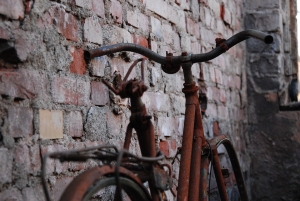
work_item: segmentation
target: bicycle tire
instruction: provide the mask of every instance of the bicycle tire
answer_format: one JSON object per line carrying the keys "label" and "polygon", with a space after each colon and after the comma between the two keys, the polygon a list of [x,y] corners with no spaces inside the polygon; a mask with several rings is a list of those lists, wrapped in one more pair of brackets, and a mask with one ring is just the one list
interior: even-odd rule
{"label": "bicycle tire", "polygon": [[[106,198],[100,193],[96,193],[100,190],[108,190],[102,194],[104,195],[109,192],[112,192],[111,195],[113,194],[114,186],[116,186],[116,179],[114,175],[115,171],[115,167],[113,166],[106,165],[99,167],[95,167],[85,171],[76,177],[72,181],[67,187],[60,198],[60,201],[72,201],[95,200],[114,200]],[[119,179],[121,187],[123,194],[132,200],[141,200],[150,201],[151,197],[148,191],[135,174],[128,170],[122,167],[119,167],[120,174]],[[102,195],[103,199],[100,199]]]}
{"label": "bicycle tire", "polygon": [[[224,136],[219,142],[215,144],[218,150],[218,159],[222,165],[222,169],[229,170],[226,174],[227,176],[222,175],[224,179],[224,184],[226,189],[226,193],[228,197],[228,201],[237,201],[241,200],[244,201],[248,201],[248,198],[244,182],[236,153],[230,141]],[[209,161],[208,176],[207,174],[209,185],[208,183],[207,189],[208,201],[217,201],[221,200],[219,189],[218,189],[215,175],[214,170],[212,167],[212,160]],[[220,152],[221,149],[221,154]]]}
{"label": "bicycle tire", "polygon": [[[93,201],[97,200],[98,201],[105,200],[105,201],[109,200],[113,200],[114,196],[114,191],[116,187],[116,180],[114,176],[109,177],[105,178],[99,180],[95,185],[91,186],[85,194],[82,200],[83,201]],[[119,180],[122,187],[122,191],[121,193],[124,198],[122,199],[127,201],[126,196],[130,198],[132,200],[141,200],[150,201],[150,200],[147,194],[133,181],[132,180],[125,177],[119,177],[120,180]],[[105,191],[103,192],[98,192],[100,191]]]}

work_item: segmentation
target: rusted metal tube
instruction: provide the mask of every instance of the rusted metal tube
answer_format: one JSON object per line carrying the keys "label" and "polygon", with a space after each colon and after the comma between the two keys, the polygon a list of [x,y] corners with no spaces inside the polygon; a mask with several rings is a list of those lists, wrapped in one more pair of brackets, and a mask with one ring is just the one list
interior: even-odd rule
{"label": "rusted metal tube", "polygon": [[178,189],[177,193],[178,197],[177,200],[180,201],[184,201],[188,200],[189,181],[190,171],[191,156],[192,150],[193,135],[194,125],[192,125],[195,119],[195,105],[191,104],[193,105],[186,105],[185,117],[184,126],[184,130],[182,144],[181,155],[180,164],[180,168],[178,184]]}
{"label": "rusted metal tube", "polygon": [[216,146],[212,146],[213,161],[212,162],[213,167],[215,175],[216,180],[218,185],[218,190],[220,195],[221,201],[228,201],[228,197],[226,191],[224,179],[222,174],[221,167],[218,155],[217,147]]}
{"label": "rusted metal tube", "polygon": [[201,163],[200,180],[200,184],[199,201],[207,201],[208,199],[208,195],[207,188],[208,190],[207,184],[209,183],[208,178],[209,168],[210,158],[209,160],[210,155],[209,153],[201,157]]}

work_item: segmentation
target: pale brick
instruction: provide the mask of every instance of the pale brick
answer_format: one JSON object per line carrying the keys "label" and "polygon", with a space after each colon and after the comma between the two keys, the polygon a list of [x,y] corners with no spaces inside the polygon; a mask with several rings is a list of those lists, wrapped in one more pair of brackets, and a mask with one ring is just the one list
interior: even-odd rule
{"label": "pale brick", "polygon": [[100,77],[105,75],[104,73],[105,69],[107,66],[108,65],[107,58],[106,56],[102,56],[100,57],[96,57],[90,60],[90,63],[92,67],[92,75],[94,76],[98,76]]}
{"label": "pale brick", "polygon": [[151,32],[158,37],[162,37],[162,29],[161,22],[156,18],[151,16],[150,18],[151,24]]}
{"label": "pale brick", "polygon": [[216,39],[215,35],[212,30],[209,30],[204,27],[201,27],[200,31],[201,39],[202,41],[207,42],[214,45],[215,41],[215,37]]}
{"label": "pale brick", "polygon": [[113,26],[112,29],[112,31],[109,39],[110,43],[114,44],[121,43],[133,43],[133,39],[131,34],[126,30],[122,28],[115,26]]}
{"label": "pale brick", "polygon": [[199,39],[200,39],[200,28],[199,23],[193,21],[191,18],[187,17],[186,20],[186,22],[187,32],[195,36]]}
{"label": "pale brick", "polygon": [[173,42],[172,43],[175,49],[175,50],[179,51],[181,48],[181,43],[180,45],[181,40],[180,39],[179,34],[174,31],[172,37]]}
{"label": "pale brick", "polygon": [[52,82],[52,95],[54,102],[61,103],[79,105],[88,105],[89,103],[90,87],[90,83],[77,79],[70,78],[66,77],[54,77],[53,81]]}
{"label": "pale brick", "polygon": [[151,45],[151,49],[153,52],[157,52],[158,48],[157,42],[153,40],[152,39],[150,43]]}
{"label": "pale brick", "polygon": [[228,108],[222,105],[218,105],[217,109],[218,113],[218,117],[222,119],[228,119]]}
{"label": "pale brick", "polygon": [[101,82],[91,82],[91,100],[92,104],[99,106],[102,106],[107,104],[108,102],[109,104],[109,92],[108,87]]}
{"label": "pale brick", "polygon": [[90,0],[75,0],[76,5],[80,7],[88,9],[92,9],[92,1]]}
{"label": "pale brick", "polygon": [[229,10],[226,8],[225,7],[224,20],[225,22],[230,25],[232,24],[232,19],[230,10]]}
{"label": "pale brick", "polygon": [[178,119],[177,117],[178,125],[177,130],[179,134],[179,136],[182,136],[183,135],[184,125],[184,117],[179,117]]}
{"label": "pale brick", "polygon": [[162,0],[157,0],[154,4],[152,0],[146,0],[146,8],[153,12],[154,12],[164,18],[167,19],[168,11],[168,6],[167,2],[166,2]]}
{"label": "pale brick", "polygon": [[22,20],[24,17],[25,8],[22,0],[13,0],[15,1],[9,0],[1,0],[0,3],[0,14],[7,16],[9,18],[18,20]]}
{"label": "pale brick", "polygon": [[54,139],[63,138],[63,112],[58,110],[40,110],[39,113],[39,124],[40,138],[43,139]]}
{"label": "pale brick", "polygon": [[173,34],[172,26],[169,24],[163,24],[162,27],[163,38],[165,43],[170,44],[173,42],[172,36]]}
{"label": "pale brick", "polygon": [[215,118],[213,117],[218,117],[217,108],[217,106],[213,103],[208,103],[207,110],[206,111],[206,115],[208,115],[210,117]]}
{"label": "pale brick", "polygon": [[29,70],[20,69],[16,71],[1,71],[0,74],[0,94],[6,95],[11,97],[23,99],[32,99],[36,98],[43,99],[48,99],[49,96],[47,91],[48,79],[46,75],[34,70],[29,71]]}
{"label": "pale brick", "polygon": [[184,51],[187,52],[191,52],[191,38],[187,35],[182,35],[181,38],[181,46],[183,53]]}
{"label": "pale brick", "polygon": [[216,83],[221,84],[223,84],[223,78],[221,70],[220,70],[216,68],[214,68],[215,74],[215,79]]}
{"label": "pale brick", "polygon": [[110,14],[112,15],[114,20],[118,23],[122,23],[122,14],[123,16],[122,6],[120,2],[116,0],[111,0]]}
{"label": "pale brick", "polygon": [[177,135],[179,134],[177,129],[178,127],[178,123],[176,119],[172,117],[159,117],[158,120],[157,130],[157,134],[163,136],[167,137],[168,136]]}
{"label": "pale brick", "polygon": [[127,11],[127,22],[131,25],[137,28],[139,27],[138,19],[138,15],[136,11]]}
{"label": "pale brick", "polygon": [[148,16],[141,13],[139,13],[138,20],[139,29],[140,27],[142,31],[143,30],[144,33],[148,35],[149,29],[149,18]]}
{"label": "pale brick", "polygon": [[9,107],[8,110],[8,118],[9,126],[8,128],[10,136],[14,137],[15,138],[23,137],[27,137],[33,134],[33,113],[31,108],[15,107]]}
{"label": "pale brick", "polygon": [[145,92],[142,99],[147,107],[148,109],[156,111],[166,112],[170,111],[170,100],[168,95],[166,94],[151,92]]}
{"label": "pale brick", "polygon": [[174,157],[177,151],[177,147],[176,140],[172,139],[173,140],[163,140],[159,142],[159,145],[160,149],[166,157]]}
{"label": "pale brick", "polygon": [[219,17],[220,15],[220,4],[215,0],[209,0],[208,2],[208,6],[209,6],[211,10],[212,8],[213,14],[214,12],[215,17]]}
{"label": "pale brick", "polygon": [[[0,166],[0,182],[1,184],[10,183],[12,180],[12,170],[13,158],[13,154],[6,148],[0,148],[0,161],[2,161],[1,165]],[[0,193],[0,199],[2,196],[2,198],[4,197],[3,193]]]}
{"label": "pale brick", "polygon": [[97,18],[97,17],[94,16],[86,19],[85,18],[84,29],[84,38],[86,41],[98,44],[102,44],[103,42],[103,35],[101,25]]}
{"label": "pale brick", "polygon": [[96,14],[104,19],[105,19],[105,9],[103,0],[92,0],[92,11]]}
{"label": "pale brick", "polygon": [[71,111],[69,115],[68,114],[69,120],[69,124],[68,128],[69,132],[69,135],[73,137],[81,137],[83,134],[83,122],[82,115],[80,111]]}

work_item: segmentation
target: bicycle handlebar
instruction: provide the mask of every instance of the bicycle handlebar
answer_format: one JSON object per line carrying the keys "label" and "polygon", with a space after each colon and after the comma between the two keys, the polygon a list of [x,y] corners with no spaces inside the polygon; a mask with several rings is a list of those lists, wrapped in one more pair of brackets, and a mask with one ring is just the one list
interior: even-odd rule
{"label": "bicycle handlebar", "polygon": [[166,65],[169,60],[170,65],[186,63],[188,62],[195,63],[208,61],[215,58],[233,46],[251,37],[256,38],[263,41],[267,44],[273,43],[273,38],[272,36],[259,31],[250,29],[251,30],[246,30],[238,33],[233,36],[227,40],[221,39],[221,43],[216,45],[217,47],[211,51],[207,53],[199,54],[191,54],[189,58],[183,58],[183,56],[171,56],[168,61],[167,57],[162,56],[142,46],[136,44],[130,43],[124,43],[116,44],[86,51],[85,50],[84,56],[86,60],[90,60],[92,58],[105,55],[123,51],[128,51],[138,53],[154,61],[163,65]]}

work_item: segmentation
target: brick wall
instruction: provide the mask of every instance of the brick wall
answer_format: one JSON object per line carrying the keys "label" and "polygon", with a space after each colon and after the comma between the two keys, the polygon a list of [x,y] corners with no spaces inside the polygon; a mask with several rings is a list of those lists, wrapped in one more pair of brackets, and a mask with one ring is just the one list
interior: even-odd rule
{"label": "brick wall", "polygon": [[300,197],[299,188],[300,184],[299,175],[299,152],[300,148],[299,133],[299,112],[280,112],[278,104],[286,104],[290,102],[288,90],[288,86],[292,79],[297,77],[297,61],[296,14],[296,0],[276,0],[272,1],[244,1],[245,5],[244,9],[245,15],[245,27],[259,29],[274,35],[275,42],[269,47],[259,45],[250,39],[247,45],[247,72],[248,114],[249,128],[248,132],[249,140],[249,151],[251,155],[251,194],[253,200],[298,200]]}
{"label": "brick wall", "polygon": [[[243,29],[242,0],[216,0],[157,0],[153,1],[149,0],[63,0],[59,1],[41,0],[36,1],[4,0],[0,4],[0,31],[1,47],[9,47],[10,57],[6,57],[5,51],[1,52],[0,69],[0,129],[1,133],[0,150],[0,175],[0,199],[31,200],[40,200],[43,196],[40,179],[41,156],[48,152],[112,143],[120,147],[123,141],[129,116],[128,101],[115,96],[101,83],[99,78],[104,76],[112,78],[116,69],[123,77],[131,63],[140,56],[134,53],[118,54],[96,58],[87,64],[83,57],[83,50],[116,43],[127,42],[139,44],[165,56],[166,51],[179,55],[184,51],[196,53],[208,52],[215,46],[214,41],[216,37],[228,38]],[[247,149],[249,138],[246,132],[248,121],[247,113],[245,43],[236,46],[212,61],[194,65],[193,72],[195,81],[199,80],[201,67],[207,84],[208,109],[203,121],[207,137],[222,134],[228,135],[236,148],[247,183],[249,184],[250,159]],[[150,114],[154,116],[153,121],[155,126],[157,145],[166,155],[171,160],[181,145],[185,102],[181,90],[183,82],[183,74],[169,75],[162,72],[158,64],[147,60],[146,83],[149,87],[143,98]],[[82,164],[60,163],[56,161],[49,161],[47,176],[53,198],[57,199],[71,178],[92,164]],[[131,152],[139,153],[138,143],[134,141]],[[141,74],[136,69],[131,77],[137,77]],[[175,164],[175,172],[178,172],[178,164]],[[275,9],[274,16],[278,14]]]}

